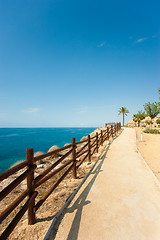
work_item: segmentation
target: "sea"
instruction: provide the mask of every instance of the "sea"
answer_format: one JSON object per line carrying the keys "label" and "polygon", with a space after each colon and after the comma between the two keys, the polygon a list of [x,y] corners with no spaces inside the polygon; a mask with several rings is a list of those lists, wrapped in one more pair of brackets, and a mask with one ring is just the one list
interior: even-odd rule
{"label": "sea", "polygon": [[83,136],[86,136],[95,130],[97,128],[0,128],[0,173],[5,171],[18,161],[22,161],[25,160],[26,152],[26,148],[33,148],[35,153],[39,151],[46,153],[52,145],[56,145],[59,147],[63,147],[67,143],[71,143],[72,136],[76,138],[76,141],[80,141]]}

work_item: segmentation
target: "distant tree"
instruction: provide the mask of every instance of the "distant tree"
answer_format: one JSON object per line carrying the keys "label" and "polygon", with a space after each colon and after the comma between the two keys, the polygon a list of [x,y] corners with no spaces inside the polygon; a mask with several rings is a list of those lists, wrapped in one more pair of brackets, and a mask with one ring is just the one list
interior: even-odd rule
{"label": "distant tree", "polygon": [[133,116],[133,121],[138,122],[138,128],[140,125],[140,121],[144,119],[146,115],[145,114],[145,110],[144,112],[142,111],[138,111],[136,115],[135,113]]}
{"label": "distant tree", "polygon": [[136,123],[138,121],[137,114],[134,114],[133,117],[133,121]]}
{"label": "distant tree", "polygon": [[155,118],[160,112],[160,110],[159,103],[155,102],[152,103],[148,102],[149,103],[145,103],[144,107],[145,113],[146,111],[146,116],[152,117],[151,118],[151,119]]}
{"label": "distant tree", "polygon": [[118,112],[118,115],[122,114],[123,116],[123,127],[124,125],[124,116],[128,114],[126,113],[129,113],[128,109],[125,107],[121,107]]}

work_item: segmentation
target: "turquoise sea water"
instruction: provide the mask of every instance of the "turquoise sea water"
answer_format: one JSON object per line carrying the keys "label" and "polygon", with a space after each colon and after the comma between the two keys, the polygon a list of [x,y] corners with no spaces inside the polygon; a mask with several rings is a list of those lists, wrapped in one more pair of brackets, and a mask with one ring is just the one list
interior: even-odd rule
{"label": "turquoise sea water", "polygon": [[35,153],[36,152],[38,151],[47,152],[50,147],[56,144],[59,148],[60,147],[64,146],[64,144],[69,143],[71,143],[71,138],[74,137],[76,138],[76,141],[80,141],[81,138],[89,134],[96,129],[94,128],[0,128],[0,172],[2,172],[6,170],[10,167],[16,162],[21,160],[25,160],[26,148],[33,148]]}

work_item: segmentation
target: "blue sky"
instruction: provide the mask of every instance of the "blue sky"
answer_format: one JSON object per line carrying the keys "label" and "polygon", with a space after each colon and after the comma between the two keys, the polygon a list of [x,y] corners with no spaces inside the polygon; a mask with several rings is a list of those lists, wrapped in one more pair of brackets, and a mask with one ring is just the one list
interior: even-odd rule
{"label": "blue sky", "polygon": [[54,127],[99,126],[112,121],[121,121],[122,117],[118,117],[118,109],[123,106],[127,107],[130,112],[125,121],[131,120],[133,114],[142,109],[145,102],[152,101],[158,101],[158,89],[160,85],[160,1],[137,0],[131,1],[83,0],[79,1],[71,0],[66,1],[62,0],[0,0],[0,127]]}

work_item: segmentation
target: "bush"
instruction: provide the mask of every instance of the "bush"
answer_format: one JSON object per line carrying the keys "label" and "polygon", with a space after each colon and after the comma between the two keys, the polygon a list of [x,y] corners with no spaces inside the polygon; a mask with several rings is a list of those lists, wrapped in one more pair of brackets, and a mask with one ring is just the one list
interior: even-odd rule
{"label": "bush", "polygon": [[149,124],[153,124],[153,122],[151,121],[146,121],[146,124],[151,125]]}
{"label": "bush", "polygon": [[157,119],[156,123],[159,124],[160,124],[160,119]]}
{"label": "bush", "polygon": [[144,133],[158,134],[160,134],[159,130],[155,129],[147,129],[143,131],[145,132]]}

